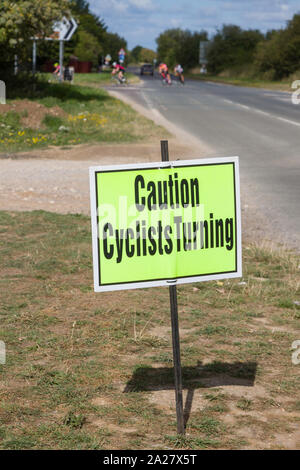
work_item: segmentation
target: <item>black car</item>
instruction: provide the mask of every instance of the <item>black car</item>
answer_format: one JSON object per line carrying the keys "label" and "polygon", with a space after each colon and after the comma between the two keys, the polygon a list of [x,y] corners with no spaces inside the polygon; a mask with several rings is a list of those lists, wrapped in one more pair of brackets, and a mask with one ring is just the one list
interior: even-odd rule
{"label": "black car", "polygon": [[140,75],[148,74],[153,76],[154,74],[154,68],[152,64],[148,63],[142,65],[140,71]]}

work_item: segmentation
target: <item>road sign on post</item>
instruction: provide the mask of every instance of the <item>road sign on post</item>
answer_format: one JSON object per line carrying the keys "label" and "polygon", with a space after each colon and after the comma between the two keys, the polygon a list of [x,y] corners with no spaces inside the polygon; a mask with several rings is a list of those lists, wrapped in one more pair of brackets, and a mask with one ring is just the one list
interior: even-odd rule
{"label": "road sign on post", "polygon": [[199,48],[199,65],[200,63],[203,67],[204,65],[206,66],[208,62],[207,57],[207,53],[209,42],[210,41],[200,41]]}
{"label": "road sign on post", "polygon": [[122,48],[121,48],[118,54],[120,64],[121,62],[122,64],[125,60],[125,57],[126,53],[124,49]]}
{"label": "road sign on post", "polygon": [[37,49],[37,43],[36,39],[33,40],[33,44],[32,61],[32,72],[34,76],[36,72],[36,65]]}
{"label": "road sign on post", "polygon": [[94,286],[96,292],[115,290],[161,286],[169,286],[171,282],[180,284],[241,276],[241,240],[239,198],[238,157],[179,161],[100,167],[90,168],[90,175],[93,233]]}
{"label": "road sign on post", "polygon": [[59,80],[62,84],[63,80],[63,65],[64,47],[64,42],[65,41],[61,40],[59,42],[59,67],[60,65],[59,74]]}
{"label": "road sign on post", "polygon": [[47,40],[60,40],[59,55],[60,74],[59,79],[61,83],[63,80],[63,65],[64,45],[64,41],[69,41],[73,35],[77,28],[77,24],[74,18],[69,18],[63,17],[61,21],[55,23],[53,27],[53,33]]}
{"label": "road sign on post", "polygon": [[93,248],[94,292],[162,286],[168,286],[170,293],[177,421],[177,430],[179,434],[184,434],[184,425],[178,315],[176,285],[186,283],[238,277],[242,276],[240,202],[238,157],[176,161],[169,161],[168,146],[167,141],[161,141],[162,162],[113,166],[95,167],[90,168],[90,184]]}
{"label": "road sign on post", "polygon": [[77,24],[76,20],[72,17],[68,18],[64,17],[59,21],[53,24],[53,33],[48,37],[45,39],[52,40],[58,40],[69,41],[72,37],[77,28]]}
{"label": "road sign on post", "polygon": [[53,33],[47,37],[43,37],[42,35],[31,38],[33,41],[33,75],[36,70],[36,42],[38,39],[51,40],[55,40],[60,41],[59,50],[59,54],[60,74],[59,78],[61,83],[63,80],[63,62],[64,46],[63,41],[69,41],[72,37],[78,26],[76,20],[72,17],[68,18],[64,17],[59,21],[55,22],[53,25]]}

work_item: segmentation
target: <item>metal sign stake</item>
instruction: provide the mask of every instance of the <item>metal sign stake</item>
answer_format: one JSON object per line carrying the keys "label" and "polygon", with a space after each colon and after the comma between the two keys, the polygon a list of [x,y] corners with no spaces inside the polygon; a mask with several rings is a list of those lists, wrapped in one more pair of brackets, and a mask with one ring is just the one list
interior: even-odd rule
{"label": "metal sign stake", "polygon": [[36,72],[36,67],[37,51],[37,43],[36,39],[33,39],[33,44],[32,61],[32,72],[34,76]]}
{"label": "metal sign stake", "polygon": [[62,40],[60,40],[59,45],[59,59],[60,71],[59,80],[62,84],[63,80],[63,65],[64,47],[64,41]]}
{"label": "metal sign stake", "polygon": [[[171,316],[172,334],[173,357],[175,384],[176,413],[177,415],[177,434],[185,434],[184,418],[183,407],[182,384],[182,373],[181,366],[180,347],[179,328],[178,315],[177,294],[177,290],[176,285],[169,286]],[[169,161],[168,141],[164,140],[165,141],[161,141],[161,155],[162,161]]]}

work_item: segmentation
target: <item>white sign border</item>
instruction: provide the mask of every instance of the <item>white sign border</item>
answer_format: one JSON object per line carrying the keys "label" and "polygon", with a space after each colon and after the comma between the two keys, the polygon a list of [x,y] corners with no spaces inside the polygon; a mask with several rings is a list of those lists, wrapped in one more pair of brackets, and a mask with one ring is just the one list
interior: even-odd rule
{"label": "white sign border", "polygon": [[[241,218],[240,195],[239,157],[235,156],[233,157],[225,157],[185,160],[175,161],[126,164],[122,165],[94,166],[89,168],[90,190],[90,198],[92,237],[93,267],[94,292],[103,292],[153,287],[177,285],[189,283],[242,277]],[[214,274],[201,276],[196,276],[173,279],[168,279],[153,281],[140,281],[127,283],[103,285],[99,285],[99,269],[98,246],[98,228],[97,213],[96,192],[95,173],[116,170],[123,170],[151,168],[155,169],[171,167],[194,166],[203,166],[209,164],[219,164],[222,163],[233,163],[235,174],[235,195],[236,199],[235,203],[236,213],[236,241],[237,271],[235,272]]]}

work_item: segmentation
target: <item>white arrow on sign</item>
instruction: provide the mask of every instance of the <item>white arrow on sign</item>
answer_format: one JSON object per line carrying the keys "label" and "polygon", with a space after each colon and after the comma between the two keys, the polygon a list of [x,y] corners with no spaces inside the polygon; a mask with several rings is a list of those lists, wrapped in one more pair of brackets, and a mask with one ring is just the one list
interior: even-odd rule
{"label": "white arrow on sign", "polygon": [[63,17],[64,18],[60,21],[55,23],[53,29],[53,34],[49,39],[63,40],[66,41],[70,40],[77,28],[77,23],[73,17],[69,18]]}

